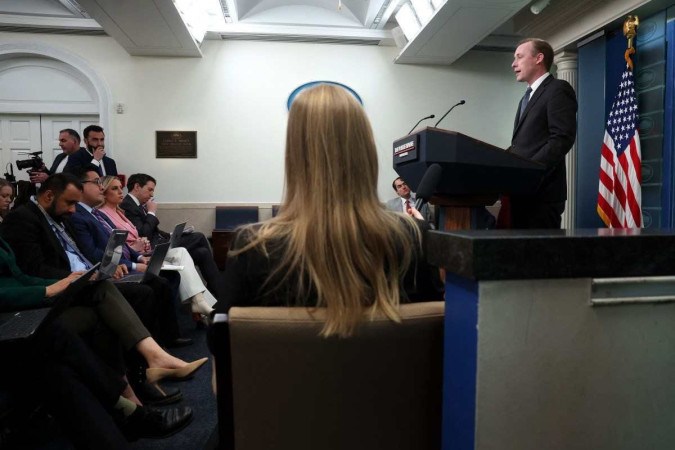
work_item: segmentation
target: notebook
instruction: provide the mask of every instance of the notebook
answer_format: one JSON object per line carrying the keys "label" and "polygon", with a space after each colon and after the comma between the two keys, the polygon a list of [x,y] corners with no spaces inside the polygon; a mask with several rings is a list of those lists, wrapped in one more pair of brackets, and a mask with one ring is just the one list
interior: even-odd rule
{"label": "notebook", "polygon": [[79,277],[71,282],[67,288],[59,295],[54,298],[54,304],[50,307],[4,313],[0,313],[0,342],[7,342],[27,338],[34,335],[39,329],[45,326],[61,314],[73,301],[75,294],[88,284],[89,280],[99,267],[98,263]]}

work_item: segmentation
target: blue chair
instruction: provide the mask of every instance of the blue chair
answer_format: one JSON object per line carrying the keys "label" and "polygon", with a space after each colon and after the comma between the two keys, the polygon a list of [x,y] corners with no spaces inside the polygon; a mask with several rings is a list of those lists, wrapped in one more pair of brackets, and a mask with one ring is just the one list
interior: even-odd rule
{"label": "blue chair", "polygon": [[212,232],[212,239],[211,243],[213,248],[214,256],[216,263],[220,270],[224,270],[226,265],[227,253],[236,228],[251,223],[255,223],[259,221],[259,212],[257,206],[220,206],[216,208],[216,221],[214,230]]}
{"label": "blue chair", "polygon": [[258,222],[259,220],[259,212],[257,206],[220,206],[216,208],[216,219],[215,230],[232,231],[242,225]]}

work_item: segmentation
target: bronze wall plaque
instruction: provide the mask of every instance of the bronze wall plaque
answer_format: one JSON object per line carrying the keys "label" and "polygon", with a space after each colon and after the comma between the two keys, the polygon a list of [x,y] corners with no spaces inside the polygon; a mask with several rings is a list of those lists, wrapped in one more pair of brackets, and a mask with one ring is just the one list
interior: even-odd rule
{"label": "bronze wall plaque", "polygon": [[197,158],[197,131],[156,131],[156,158]]}

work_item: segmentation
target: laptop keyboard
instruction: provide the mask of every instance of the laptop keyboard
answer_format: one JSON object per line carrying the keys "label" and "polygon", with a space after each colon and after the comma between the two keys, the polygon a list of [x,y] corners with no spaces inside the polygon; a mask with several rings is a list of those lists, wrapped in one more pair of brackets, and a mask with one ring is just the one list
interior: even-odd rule
{"label": "laptop keyboard", "polygon": [[115,280],[111,280],[115,283],[125,283],[132,282],[136,283],[142,281],[145,275],[142,273],[138,273],[136,274],[131,274],[123,277],[123,278]]}
{"label": "laptop keyboard", "polygon": [[32,335],[49,311],[48,309],[38,309],[34,310],[28,310],[20,312],[20,317],[12,317],[8,320],[0,325],[0,340],[11,340]]}

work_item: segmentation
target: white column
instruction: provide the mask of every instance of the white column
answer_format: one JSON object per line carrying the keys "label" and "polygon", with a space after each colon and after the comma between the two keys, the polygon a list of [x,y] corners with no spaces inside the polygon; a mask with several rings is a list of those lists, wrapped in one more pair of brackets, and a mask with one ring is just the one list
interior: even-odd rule
{"label": "white column", "polygon": [[[567,229],[574,229],[575,217],[576,198],[575,191],[577,162],[576,141],[566,158],[567,174],[567,202],[565,211],[562,217],[562,228]],[[578,54],[567,51],[561,51],[554,55],[554,63],[557,69],[556,75],[558,79],[566,80],[576,92],[577,88],[578,58]]]}

